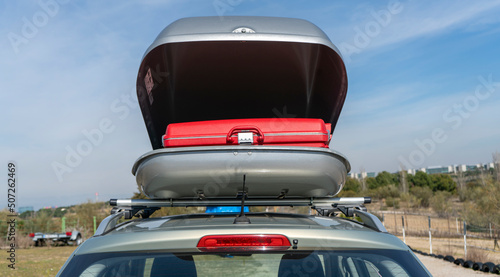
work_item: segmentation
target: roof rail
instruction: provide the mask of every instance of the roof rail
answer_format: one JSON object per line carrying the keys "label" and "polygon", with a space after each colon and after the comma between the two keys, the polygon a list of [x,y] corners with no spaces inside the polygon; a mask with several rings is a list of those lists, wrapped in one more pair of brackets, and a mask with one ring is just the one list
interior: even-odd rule
{"label": "roof rail", "polygon": [[357,210],[353,212],[356,216],[360,217],[363,224],[368,227],[374,230],[387,233],[388,232],[385,227],[379,219],[374,215],[365,211],[359,210]]}
{"label": "roof rail", "polygon": [[107,232],[114,228],[118,223],[118,222],[127,212],[128,211],[123,210],[113,213],[113,211],[112,210],[112,214],[101,221],[94,235],[94,236],[101,235],[102,235]]}

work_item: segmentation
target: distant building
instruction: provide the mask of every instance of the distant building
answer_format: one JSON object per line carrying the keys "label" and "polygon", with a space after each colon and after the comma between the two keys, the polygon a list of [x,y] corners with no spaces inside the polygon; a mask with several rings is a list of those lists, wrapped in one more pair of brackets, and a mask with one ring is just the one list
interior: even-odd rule
{"label": "distant building", "polygon": [[366,172],[356,173],[352,172],[348,174],[348,176],[354,179],[360,180],[363,179],[370,177],[376,177],[377,173],[375,172]]}
{"label": "distant building", "polygon": [[429,174],[444,174],[453,173],[454,171],[454,167],[452,166],[439,166],[435,167],[430,167],[426,168],[426,172]]}
{"label": "distant building", "polygon": [[414,169],[408,169],[407,172],[407,174],[415,175],[416,174],[416,170]]}
{"label": "distant building", "polygon": [[454,173],[463,172],[467,171],[467,166],[465,165],[459,165],[455,166],[455,170]]}
{"label": "distant building", "polygon": [[466,165],[466,171],[474,171],[479,169],[480,168],[482,167],[479,165],[480,166],[476,165]]}
{"label": "distant building", "polygon": [[21,214],[28,211],[32,211],[30,212],[34,211],[34,210],[33,206],[22,206],[24,207],[19,207],[18,209],[18,213]]}
{"label": "distant building", "polygon": [[[406,169],[407,174],[415,175],[418,172],[423,172],[429,174],[450,174],[462,172],[482,170],[486,170],[495,169],[495,164],[491,162],[491,163],[471,165],[460,165],[438,166],[433,166],[425,168],[413,169]],[[348,176],[355,179],[360,180],[370,177],[376,177],[377,172],[366,172],[356,173],[352,172],[348,174]]]}

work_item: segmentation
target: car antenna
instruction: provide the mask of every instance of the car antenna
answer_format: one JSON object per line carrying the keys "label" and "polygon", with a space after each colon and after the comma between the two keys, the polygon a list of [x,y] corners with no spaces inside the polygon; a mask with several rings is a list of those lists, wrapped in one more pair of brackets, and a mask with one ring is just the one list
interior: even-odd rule
{"label": "car antenna", "polygon": [[241,205],[241,209],[240,213],[235,219],[233,223],[234,224],[249,224],[251,223],[249,218],[245,216],[244,211],[244,202],[247,195],[247,193],[245,190],[246,174],[244,174],[243,177],[243,187]]}

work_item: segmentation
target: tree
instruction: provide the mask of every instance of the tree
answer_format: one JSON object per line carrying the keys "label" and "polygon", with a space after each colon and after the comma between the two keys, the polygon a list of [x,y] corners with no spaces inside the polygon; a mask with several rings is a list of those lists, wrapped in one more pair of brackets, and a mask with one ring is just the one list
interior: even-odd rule
{"label": "tree", "polygon": [[356,179],[348,177],[346,181],[345,185],[343,189],[343,191],[347,191],[360,192],[361,187],[361,183]]}
{"label": "tree", "polygon": [[400,188],[404,194],[408,193],[409,189],[408,188],[408,183],[407,172],[405,166],[401,163],[400,164],[401,171],[400,169],[399,173],[399,179],[398,179],[400,186]]}
{"label": "tree", "polygon": [[418,171],[412,179],[412,182],[414,186],[421,187],[427,187],[431,188],[432,186],[432,181],[428,174],[424,173],[426,172]]}
{"label": "tree", "polygon": [[387,186],[395,183],[394,176],[390,173],[386,171],[381,171],[383,172],[378,173],[376,177],[375,178],[377,182],[377,187]]}
{"label": "tree", "polygon": [[370,189],[375,189],[379,186],[377,180],[376,182],[376,178],[372,177],[368,177],[364,179],[369,190]]}
{"label": "tree", "polygon": [[432,187],[433,191],[439,191],[456,192],[457,186],[455,182],[453,180],[450,175],[446,174],[432,174],[431,177],[432,183]]}
{"label": "tree", "polygon": [[[366,178],[362,177],[361,180],[361,191],[366,191],[368,189],[366,181]],[[360,171],[361,173],[365,172],[364,168],[362,167],[361,166]]]}
{"label": "tree", "polygon": [[494,175],[495,177],[495,179],[498,183],[500,180],[500,154],[497,150],[496,152],[492,154],[493,158],[494,168],[494,170],[496,174]]}

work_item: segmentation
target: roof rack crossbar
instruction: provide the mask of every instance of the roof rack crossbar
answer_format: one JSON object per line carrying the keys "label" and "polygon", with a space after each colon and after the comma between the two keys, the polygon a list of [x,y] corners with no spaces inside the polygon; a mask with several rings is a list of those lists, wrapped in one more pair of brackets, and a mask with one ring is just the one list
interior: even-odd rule
{"label": "roof rack crossbar", "polygon": [[[163,207],[189,207],[216,206],[237,206],[241,204],[241,199],[229,198],[217,198],[213,199],[131,199],[110,199],[110,205],[116,207],[140,208]],[[371,197],[336,197],[332,198],[293,198],[289,199],[263,198],[247,198],[245,201],[245,206],[312,206],[351,205],[356,206],[371,203]]]}
{"label": "roof rack crossbar", "polygon": [[[117,211],[124,211],[123,215],[126,219],[130,219],[135,216],[139,216],[143,218],[147,218],[155,211],[162,207],[199,207],[212,205],[213,206],[236,206],[241,205],[241,199],[232,199],[223,198],[219,199],[145,199],[110,199],[110,205],[113,206],[112,214]],[[344,211],[343,207],[347,207],[351,208],[356,207],[363,209],[363,204],[371,203],[371,197],[336,197],[334,198],[319,198],[279,199],[273,198],[267,199],[263,198],[251,199],[245,199],[245,206],[310,206],[316,209],[316,207],[332,207],[337,210]]]}
{"label": "roof rack crossbar", "polygon": [[[371,203],[371,197],[336,197],[334,198],[313,198],[291,199],[265,199],[261,198],[257,199],[245,199],[245,206],[309,206],[317,210],[320,215],[329,216],[337,211],[341,212],[350,217],[354,215],[360,217],[363,225],[380,232],[388,232],[377,217],[367,212],[364,204]],[[104,234],[115,227],[121,218],[129,219],[135,216],[139,216],[143,218],[147,218],[155,211],[162,207],[186,207],[215,205],[222,206],[234,206],[241,203],[240,199],[208,199],[203,200],[197,199],[190,200],[170,199],[158,200],[160,199],[111,199],[110,204],[113,208],[110,215],[102,221],[94,235],[100,235]]]}

